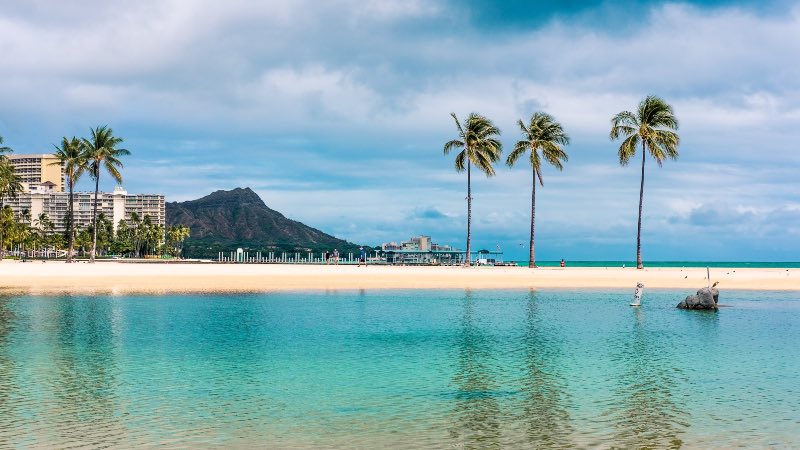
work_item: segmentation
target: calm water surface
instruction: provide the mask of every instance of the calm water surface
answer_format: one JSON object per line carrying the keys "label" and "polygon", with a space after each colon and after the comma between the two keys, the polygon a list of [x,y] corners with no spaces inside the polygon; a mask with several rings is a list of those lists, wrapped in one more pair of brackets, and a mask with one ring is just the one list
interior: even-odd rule
{"label": "calm water surface", "polygon": [[723,302],[732,306],[714,314],[673,309],[686,292],[649,291],[640,309],[628,307],[631,291],[390,291],[216,295],[60,297],[0,296],[0,448],[229,448],[234,447],[311,448],[800,448],[800,293],[723,292]]}

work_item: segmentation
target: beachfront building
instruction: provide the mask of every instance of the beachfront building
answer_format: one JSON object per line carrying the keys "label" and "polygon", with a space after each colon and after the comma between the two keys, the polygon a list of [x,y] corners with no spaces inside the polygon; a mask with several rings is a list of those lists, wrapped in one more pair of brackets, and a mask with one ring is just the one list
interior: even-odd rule
{"label": "beachfront building", "polygon": [[[114,225],[115,230],[121,220],[129,220],[135,212],[140,219],[149,216],[154,224],[164,226],[166,222],[165,211],[165,196],[156,194],[130,194],[118,185],[111,193],[102,192],[98,194],[98,214],[103,213]],[[3,203],[11,207],[17,217],[22,216],[24,211],[28,212],[28,217],[35,219],[42,213],[46,214],[55,226],[55,231],[60,233],[66,231],[66,221],[69,199],[69,193],[44,188],[49,185],[43,184],[33,191],[22,192],[15,198],[5,198]],[[91,225],[94,201],[94,192],[75,192],[74,197],[74,206],[75,222],[77,227],[85,228]]]}
{"label": "beachfront building", "polygon": [[[465,263],[466,252],[448,245],[442,245],[432,242],[431,237],[426,235],[421,235],[399,243],[395,242],[383,243],[381,247],[382,259],[386,264],[395,265],[460,265]],[[504,265],[502,258],[502,251],[498,248],[495,252],[484,249],[472,252],[472,261],[477,265]]]}
{"label": "beachfront building", "polygon": [[408,241],[398,243],[394,242],[384,243],[381,246],[381,251],[384,259],[387,264],[401,265],[448,265],[463,264],[465,257],[465,252],[447,245],[441,245],[433,243],[430,236],[423,235],[410,238]]}
{"label": "beachfront building", "polygon": [[35,192],[41,189],[48,191],[64,192],[64,173],[63,168],[59,163],[58,158],[51,154],[10,154],[6,156],[14,170],[15,174],[20,177],[22,187],[25,192]]}
{"label": "beachfront building", "polygon": [[[22,180],[23,191],[14,198],[4,197],[3,204],[11,207],[17,217],[28,216],[33,222],[40,214],[45,213],[55,226],[55,232],[66,232],[66,218],[68,209],[69,195],[65,192],[64,171],[55,156],[46,154],[12,154],[7,156],[15,172]],[[98,194],[97,205],[98,214],[103,213],[114,225],[115,230],[121,220],[130,220],[133,214],[137,214],[141,220],[148,215],[154,224],[165,226],[166,221],[165,210],[165,196],[157,194],[130,194],[119,185],[111,193],[103,192]],[[91,224],[94,204],[94,192],[74,192],[74,211],[76,227],[86,228]]]}

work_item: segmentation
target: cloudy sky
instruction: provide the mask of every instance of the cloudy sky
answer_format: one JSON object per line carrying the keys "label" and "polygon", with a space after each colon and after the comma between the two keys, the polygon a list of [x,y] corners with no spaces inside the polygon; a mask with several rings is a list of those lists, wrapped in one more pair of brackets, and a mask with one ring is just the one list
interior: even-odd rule
{"label": "cloudy sky", "polygon": [[[441,242],[464,247],[466,176],[455,172],[452,158],[442,155],[442,144],[456,135],[450,111],[462,117],[474,110],[489,117],[502,129],[506,153],[520,135],[514,123],[540,109],[554,115],[571,135],[570,160],[561,174],[548,166],[537,199],[537,256],[539,260],[634,259],[639,176],[637,166],[620,167],[608,135],[611,115],[634,107],[647,93],[660,95],[673,105],[680,121],[681,157],[659,168],[649,160],[645,184],[643,253],[645,260],[800,260],[800,6],[790,1],[733,2],[565,1],[344,0],[204,1],[165,0],[60,2],[0,0],[0,134],[17,153],[49,152],[62,136],[86,135],[90,126],[109,124],[133,153],[124,164],[125,187],[131,192],[164,192],[170,201],[194,199],[218,189],[249,186],[273,209],[350,241],[373,244],[424,233]],[[474,238],[479,247],[501,246],[512,258],[527,255],[531,172],[521,164],[517,168],[498,167],[497,177],[474,176]]]}

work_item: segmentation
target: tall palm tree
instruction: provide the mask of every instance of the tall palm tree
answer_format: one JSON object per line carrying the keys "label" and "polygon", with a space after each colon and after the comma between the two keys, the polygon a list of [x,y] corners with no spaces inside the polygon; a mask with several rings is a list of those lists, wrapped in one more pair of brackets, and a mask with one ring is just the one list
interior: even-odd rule
{"label": "tall palm tree", "polygon": [[568,156],[561,146],[569,145],[569,138],[560,123],[556,122],[554,118],[545,112],[536,112],[531,117],[528,126],[520,119],[518,125],[524,138],[516,143],[513,150],[509,155],[506,162],[509,167],[513,167],[514,163],[529,150],[530,152],[529,159],[532,170],[533,181],[532,186],[531,221],[530,233],[529,262],[530,269],[536,267],[534,246],[536,191],[537,178],[540,185],[543,186],[542,171],[542,158],[559,170],[563,170],[563,162],[568,161]]}
{"label": "tall palm tree", "polygon": [[86,170],[95,182],[95,187],[92,224],[93,231],[92,242],[92,248],[90,254],[90,262],[94,264],[97,247],[97,211],[99,187],[99,179],[102,168],[119,183],[123,180],[119,168],[124,167],[119,157],[131,154],[128,150],[116,147],[123,142],[122,138],[113,135],[113,130],[106,126],[90,129],[90,137],[81,139],[86,165]]}
{"label": "tall palm tree", "polygon": [[77,138],[73,136],[71,140],[63,137],[60,147],[54,145],[56,151],[53,155],[59,160],[51,164],[60,166],[64,169],[64,174],[68,187],[69,191],[67,215],[67,222],[68,250],[66,262],[71,263],[73,258],[75,229],[74,224],[74,186],[87,168],[87,163],[83,149],[82,142]]}
{"label": "tall palm tree", "polygon": [[[4,210],[4,197],[16,198],[18,193],[22,191],[21,178],[15,174],[14,169],[6,158],[0,159],[0,215]],[[0,262],[5,255],[4,236],[5,226],[0,223]]]}
{"label": "tall palm tree", "polygon": [[13,152],[11,148],[6,146],[2,146],[4,141],[2,136],[0,136],[0,160],[4,159],[5,157],[4,153],[9,152],[7,153]]}
{"label": "tall palm tree", "polygon": [[446,156],[452,149],[461,149],[455,160],[455,167],[458,172],[467,171],[467,202],[468,206],[467,237],[467,242],[465,266],[469,266],[471,262],[471,166],[474,165],[488,176],[493,176],[495,172],[492,164],[500,159],[502,151],[502,144],[499,140],[500,130],[487,118],[476,113],[469,114],[462,126],[455,113],[451,113],[458,130],[458,138],[445,143],[443,150]]}
{"label": "tall palm tree", "polygon": [[612,125],[609,139],[614,140],[624,137],[618,151],[619,163],[625,167],[634,156],[640,142],[642,149],[642,158],[637,235],[637,269],[643,269],[641,253],[641,237],[643,193],[646,153],[650,153],[660,168],[665,159],[669,158],[674,160],[678,158],[679,137],[676,131],[678,127],[678,121],[671,106],[658,96],[650,95],[641,101],[636,112],[623,111],[614,116],[611,121]]}

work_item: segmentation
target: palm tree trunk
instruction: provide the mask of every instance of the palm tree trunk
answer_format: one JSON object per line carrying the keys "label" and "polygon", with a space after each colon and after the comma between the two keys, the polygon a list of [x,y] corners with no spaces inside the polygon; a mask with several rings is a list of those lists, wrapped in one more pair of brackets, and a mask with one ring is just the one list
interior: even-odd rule
{"label": "palm tree trunk", "polygon": [[468,193],[467,197],[468,207],[467,237],[466,252],[465,266],[468,267],[471,265],[471,199],[471,164],[468,158]]}
{"label": "palm tree trunk", "polygon": [[531,217],[530,240],[529,250],[530,248],[529,257],[529,268],[536,268],[535,259],[534,241],[535,227],[535,208],[536,186],[536,172],[537,171],[533,170],[532,196]]}
{"label": "palm tree trunk", "polygon": [[643,269],[643,266],[641,254],[641,238],[642,218],[643,196],[644,177],[645,171],[645,162],[646,158],[645,149],[645,145],[643,141],[642,143],[643,148],[642,153],[642,165],[640,187],[639,210],[638,215],[637,238],[637,269]]}
{"label": "palm tree trunk", "polygon": [[92,248],[90,254],[90,263],[94,263],[95,261],[97,241],[97,207],[99,187],[99,170],[95,177],[96,181],[96,186],[94,198],[93,213],[92,225],[93,227],[93,237]]}
{"label": "palm tree trunk", "polygon": [[67,254],[66,263],[72,263],[73,261],[72,255],[74,248],[74,202],[73,181],[71,178],[69,181],[69,200],[68,215],[69,213],[68,222],[68,252]]}

